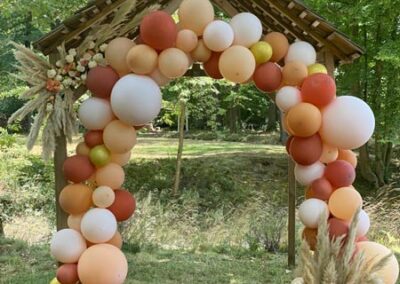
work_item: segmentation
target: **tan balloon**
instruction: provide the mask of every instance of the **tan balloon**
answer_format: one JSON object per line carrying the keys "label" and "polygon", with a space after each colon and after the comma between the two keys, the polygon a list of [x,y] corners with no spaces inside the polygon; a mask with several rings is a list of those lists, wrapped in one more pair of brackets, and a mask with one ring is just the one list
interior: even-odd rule
{"label": "tan balloon", "polygon": [[196,47],[190,54],[194,62],[207,62],[210,58],[212,54],[212,51],[207,47],[202,39],[200,39]]}
{"label": "tan balloon", "polygon": [[100,208],[106,208],[112,205],[115,199],[115,195],[113,189],[107,186],[98,186],[94,191],[92,197],[94,205],[95,205]]}
{"label": "tan balloon", "polygon": [[197,46],[198,42],[198,38],[196,34],[191,30],[187,29],[184,29],[179,31],[177,36],[176,43],[176,47],[187,53],[188,53],[194,50]]}
{"label": "tan balloon", "polygon": [[168,78],[177,78],[181,77],[185,74],[189,67],[189,61],[187,55],[181,50],[177,48],[170,48],[163,51],[159,56],[159,60],[158,67],[161,73]]}
{"label": "tan balloon", "polygon": [[121,234],[117,231],[113,237],[106,243],[109,244],[110,244],[120,249],[121,249],[123,242]]}
{"label": "tan balloon", "polygon": [[90,149],[85,142],[79,142],[81,143],[77,144],[76,149],[76,154],[80,155],[89,156]]}
{"label": "tan balloon", "polygon": [[112,153],[116,153],[120,154],[125,153],[131,150],[135,146],[136,142],[136,132],[134,127],[125,124],[119,120],[114,120],[105,127],[103,134],[103,138],[104,144]]}
{"label": "tan balloon", "polygon": [[139,44],[131,48],[127,55],[126,60],[129,67],[131,71],[137,74],[142,75],[150,74],[157,66],[158,60],[158,53],[154,49],[147,45],[143,44]]}
{"label": "tan balloon", "polygon": [[249,49],[242,46],[232,46],[222,53],[219,62],[219,69],[224,78],[235,83],[243,83],[249,80],[252,76],[254,72],[256,67],[256,63],[255,59],[253,55]]}
{"label": "tan balloon", "polygon": [[323,144],[322,153],[321,158],[320,156],[320,161],[327,164],[332,162],[336,160],[338,156],[339,152],[337,147],[331,146],[327,144]]}
{"label": "tan balloon", "polygon": [[350,221],[356,212],[358,208],[362,206],[363,203],[362,198],[358,191],[351,187],[343,187],[335,190],[332,194],[330,198],[328,203],[330,212],[338,219]]}
{"label": "tan balloon", "polygon": [[299,61],[292,61],[290,62],[285,64],[282,71],[283,80],[284,84],[291,86],[297,86],[301,85],[304,80],[308,75],[308,70],[306,65]]}
{"label": "tan balloon", "polygon": [[121,187],[124,181],[125,177],[125,175],[124,171],[120,165],[114,163],[110,163],[105,166],[101,168],[96,171],[96,182],[98,186],[107,186],[113,189],[117,189]]}
{"label": "tan balloon", "polygon": [[273,54],[270,60],[270,61],[274,62],[278,62],[279,61],[285,57],[289,49],[289,44],[288,40],[284,34],[277,32],[271,32],[265,36],[264,41],[268,42],[271,46],[273,50]]}
{"label": "tan balloon", "polygon": [[322,117],[321,113],[319,109],[313,105],[308,103],[300,103],[295,106],[291,108],[287,114],[287,125],[291,132],[296,136],[304,137],[308,137],[313,135],[318,132],[321,126],[322,122]]}
{"label": "tan balloon", "polygon": [[77,231],[80,232],[80,226],[83,215],[84,214],[78,214],[74,215],[69,215],[67,219],[67,223],[68,227]]}
{"label": "tan balloon", "polygon": [[198,36],[202,35],[205,28],[208,24],[214,20],[214,10],[213,6],[210,1],[206,0],[184,0],[180,5],[178,12],[179,20],[179,26],[185,29],[189,29],[195,32]]}
{"label": "tan balloon", "polygon": [[126,61],[126,57],[129,51],[135,44],[132,40],[122,37],[118,37],[120,38],[116,38],[109,42],[105,51],[105,58],[109,65],[121,76],[125,75],[130,73],[130,69]]}
{"label": "tan balloon", "polygon": [[156,68],[149,76],[161,87],[167,85],[169,82],[170,84],[171,79],[165,76],[160,72],[159,68]]}
{"label": "tan balloon", "polygon": [[131,156],[131,151],[128,151],[128,152],[120,154],[118,153],[111,153],[111,162],[113,162],[120,165],[120,166],[124,166],[128,164],[130,160]]}
{"label": "tan balloon", "polygon": [[340,149],[338,155],[338,160],[343,160],[348,162],[355,168],[357,167],[357,163],[358,163],[356,154],[351,150],[344,150]]}
{"label": "tan balloon", "polygon": [[63,188],[60,194],[59,199],[59,203],[62,209],[66,212],[73,215],[81,214],[87,211],[92,205],[92,190],[88,186],[81,184],[70,184]]}

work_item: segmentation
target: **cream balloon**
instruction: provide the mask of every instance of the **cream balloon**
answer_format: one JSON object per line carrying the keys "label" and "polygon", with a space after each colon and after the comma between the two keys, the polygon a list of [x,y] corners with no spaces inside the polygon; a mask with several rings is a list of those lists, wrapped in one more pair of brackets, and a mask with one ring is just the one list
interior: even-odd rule
{"label": "cream balloon", "polygon": [[105,166],[101,168],[97,169],[96,173],[95,180],[98,186],[108,186],[112,188],[113,189],[117,189],[121,187],[124,181],[125,177],[125,173],[123,169],[120,165],[114,163],[110,163]]}
{"label": "cream balloon", "polygon": [[80,226],[81,220],[83,216],[83,214],[77,214],[75,215],[69,215],[67,219],[67,224],[70,229],[73,229],[80,232]]}
{"label": "cream balloon", "polygon": [[143,125],[153,120],[157,116],[160,111],[162,104],[161,92],[159,86],[148,76],[130,74],[123,77],[117,82],[112,91],[111,98],[111,106],[114,113],[120,120],[127,124],[132,126],[139,125]]}
{"label": "cream balloon", "polygon": [[215,52],[221,52],[223,51],[232,45],[234,38],[234,33],[232,28],[229,24],[225,22],[220,20],[216,20],[207,25],[206,29],[204,30],[203,39],[206,46],[211,50]]}
{"label": "cream balloon", "polygon": [[252,76],[254,72],[256,67],[256,63],[255,59],[253,55],[249,49],[238,45],[236,45],[229,48],[223,52],[219,60],[219,69],[224,78],[235,83],[243,83],[249,80]]}
{"label": "cream balloon", "polygon": [[314,64],[316,61],[316,56],[317,58],[316,52],[313,46],[307,42],[303,41],[297,41],[289,46],[289,49],[287,54],[285,58],[285,63],[288,63],[292,61],[297,61],[301,62],[305,65],[308,66]]}
{"label": "cream balloon", "polygon": [[124,166],[128,164],[130,160],[131,156],[131,151],[127,151],[129,152],[121,153],[111,153],[111,162],[118,164],[121,166]]}
{"label": "cream balloon", "polygon": [[196,34],[192,30],[186,29],[184,29],[179,31],[177,36],[176,43],[176,47],[180,49],[186,53],[189,53],[195,49],[198,43],[198,38]]}
{"label": "cream balloon", "polygon": [[86,213],[84,215],[81,222],[81,231],[83,236],[89,241],[93,243],[103,243],[109,241],[113,237],[117,230],[117,222],[115,217],[112,212],[107,209],[99,208],[92,208]]}
{"label": "cream balloon", "polygon": [[207,25],[214,20],[214,10],[213,6],[209,0],[184,0],[180,5],[178,10],[178,14],[180,22],[179,21],[179,26],[184,29],[188,29],[194,31],[198,36],[202,35],[204,30]]}
{"label": "cream balloon", "polygon": [[53,237],[50,244],[50,250],[53,257],[58,261],[64,263],[76,263],[81,255],[87,248],[86,241],[78,231],[71,229],[64,229],[57,232]]}
{"label": "cream balloon", "polygon": [[234,40],[233,45],[240,45],[246,47],[250,47],[261,39],[262,35],[262,25],[260,20],[253,14],[246,12],[240,13],[234,16],[231,20],[230,24],[234,32]]}
{"label": "cream balloon", "polygon": [[205,44],[203,39],[200,39],[196,47],[190,54],[191,57],[193,61],[198,62],[207,62],[210,58],[212,54],[212,52]]}
{"label": "cream balloon", "polygon": [[166,85],[170,83],[171,81],[171,79],[165,76],[160,72],[159,68],[156,68],[150,75],[151,78],[161,87]]}
{"label": "cream balloon", "polygon": [[366,235],[368,233],[370,226],[370,220],[368,215],[364,210],[360,210],[359,214],[358,215],[357,235],[357,237],[361,237]]}
{"label": "cream balloon", "polygon": [[94,205],[95,205],[100,208],[106,208],[112,205],[115,199],[115,195],[113,189],[107,186],[98,186],[93,192],[92,198]]}
{"label": "cream balloon", "polygon": [[325,216],[327,219],[329,216],[329,210],[327,204],[323,201],[319,199],[313,198],[311,198],[306,200],[301,204],[299,208],[298,215],[301,221],[307,228],[311,228],[313,229],[317,228],[322,217]]}
{"label": "cream balloon", "polygon": [[163,51],[159,56],[158,68],[163,75],[168,78],[172,79],[181,77],[185,74],[189,67],[190,62],[186,54],[181,50],[177,48],[170,48]]}
{"label": "cream balloon", "polygon": [[358,98],[350,96],[343,96],[339,97],[322,110],[322,126],[320,132],[321,138],[327,143],[338,148],[347,150],[359,148],[367,142],[371,137],[374,131],[375,125],[375,120],[374,115],[370,107],[365,102]]}
{"label": "cream balloon", "polygon": [[300,90],[298,88],[290,86],[285,86],[278,91],[276,95],[276,99],[275,99],[277,107],[283,112],[287,112],[291,108],[296,105],[302,101],[301,96]]}
{"label": "cream balloon", "polygon": [[297,181],[301,184],[307,186],[311,184],[314,180],[321,178],[324,174],[325,169],[325,165],[320,162],[317,162],[313,164],[308,166],[304,166],[297,164],[295,166],[295,176]]}
{"label": "cream balloon", "polygon": [[82,103],[79,109],[78,115],[81,122],[84,127],[90,130],[101,130],[110,122],[111,122],[114,118],[110,103],[107,100],[94,97],[91,97]]}

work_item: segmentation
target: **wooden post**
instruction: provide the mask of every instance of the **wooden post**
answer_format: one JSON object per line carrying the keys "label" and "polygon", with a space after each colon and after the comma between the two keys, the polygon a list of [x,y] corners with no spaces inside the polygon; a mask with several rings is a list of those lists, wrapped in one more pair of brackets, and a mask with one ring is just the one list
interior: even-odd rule
{"label": "wooden post", "polygon": [[296,251],[295,247],[296,239],[296,181],[294,171],[295,164],[291,157],[288,157],[288,265],[290,269],[295,266]]}
{"label": "wooden post", "polygon": [[183,99],[179,101],[180,106],[179,127],[179,141],[177,157],[176,168],[175,179],[174,186],[172,194],[177,195],[179,188],[180,183],[180,179],[181,167],[183,150],[184,140],[184,135],[185,117],[186,119],[185,113],[186,103]]}
{"label": "wooden post", "polygon": [[329,50],[325,50],[323,54],[324,54],[323,60],[326,67],[329,75],[334,78],[335,65],[334,56]]}

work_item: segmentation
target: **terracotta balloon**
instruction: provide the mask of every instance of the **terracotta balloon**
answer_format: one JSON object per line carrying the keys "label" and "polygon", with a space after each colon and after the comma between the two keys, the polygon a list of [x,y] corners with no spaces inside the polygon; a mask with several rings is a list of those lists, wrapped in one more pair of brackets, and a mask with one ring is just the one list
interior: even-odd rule
{"label": "terracotta balloon", "polygon": [[268,62],[261,65],[260,65],[256,68],[253,76],[254,82],[258,89],[259,89],[265,92],[272,92],[276,90],[280,87],[282,80],[282,74],[281,69],[276,63]]}
{"label": "terracotta balloon", "polygon": [[224,21],[220,20],[216,20],[208,24],[204,31],[203,38],[205,45],[211,50],[215,52],[221,52],[223,51],[232,45],[234,38],[234,33],[230,25]]}
{"label": "terracotta balloon", "polygon": [[85,133],[84,138],[85,142],[88,147],[92,148],[98,145],[102,145],[103,143],[103,131],[101,130],[92,130]]}
{"label": "terracotta balloon", "polygon": [[112,188],[111,188],[107,186],[100,186],[95,189],[93,193],[92,198],[94,205],[95,205],[100,208],[106,208],[113,204],[113,203],[115,199],[115,194]]}
{"label": "terracotta balloon", "polygon": [[77,215],[86,212],[92,205],[92,190],[88,186],[81,184],[70,184],[63,188],[60,194],[59,199],[59,203],[62,209],[66,212],[73,215]]}
{"label": "terracotta balloon", "polygon": [[168,78],[172,79],[181,77],[185,74],[189,67],[189,61],[187,55],[181,50],[177,48],[170,48],[163,51],[159,56],[158,68],[163,75]]}
{"label": "terracotta balloon", "polygon": [[173,47],[175,43],[177,36],[178,31],[175,23],[171,15],[163,11],[153,11],[145,16],[142,20],[140,27],[140,35],[143,42],[155,49],[162,50]]}
{"label": "terracotta balloon", "polygon": [[81,220],[83,216],[83,214],[78,214],[76,215],[69,215],[67,219],[67,223],[68,227],[77,231],[80,232],[80,226]]}
{"label": "terracotta balloon", "polygon": [[203,64],[203,67],[205,71],[208,76],[214,79],[222,79],[223,77],[219,69],[219,60],[222,53],[219,53],[213,52],[209,60]]}
{"label": "terracotta balloon", "polygon": [[70,157],[69,157],[64,161],[63,168],[64,177],[69,181],[71,181],[75,183],[79,183],[84,181],[90,178],[91,175],[95,172],[95,168],[94,167],[87,156],[81,155],[75,155]]}
{"label": "terracotta balloon", "polygon": [[295,136],[289,136],[286,142],[285,146],[286,150],[289,155],[291,154],[290,150],[291,142],[293,141],[294,137]]}
{"label": "terracotta balloon", "polygon": [[77,271],[77,264],[63,264],[57,269],[56,276],[57,280],[62,284],[76,284],[79,280],[78,274]]}
{"label": "terracotta balloon", "polygon": [[131,39],[119,37],[114,39],[109,42],[105,51],[105,59],[117,73],[121,76],[128,74],[130,70],[126,62],[126,56],[129,51],[135,44]]}
{"label": "terracotta balloon", "polygon": [[354,167],[349,163],[345,161],[339,160],[333,162],[328,164],[325,171],[325,176],[328,181],[332,184],[332,186],[336,188],[349,186],[352,185],[355,180],[356,175]]}
{"label": "terracotta balloon", "polygon": [[319,199],[326,201],[329,200],[330,197],[333,192],[334,189],[333,188],[329,181],[325,178],[320,178],[312,182],[311,187],[313,193],[313,197]]}
{"label": "terracotta balloon", "polygon": [[303,232],[302,233],[302,237],[308,244],[310,248],[310,249],[314,251],[316,249],[317,241],[318,229],[304,228]]}
{"label": "terracotta balloon", "polygon": [[113,204],[109,207],[107,209],[111,211],[115,216],[118,222],[119,221],[124,221],[130,218],[133,214],[136,208],[136,203],[135,199],[132,194],[125,190],[115,190],[115,200]]}
{"label": "terracotta balloon", "polygon": [[165,76],[160,72],[159,68],[156,68],[149,76],[161,87],[166,85],[170,83],[171,79]]}
{"label": "terracotta balloon", "polygon": [[283,83],[290,86],[300,86],[306,78],[308,74],[307,66],[302,63],[303,62],[297,61],[292,61],[290,62],[285,64],[282,71],[283,79]]}
{"label": "terracotta balloon", "polygon": [[112,189],[116,189],[121,187],[123,183],[125,178],[125,174],[124,171],[120,165],[114,163],[110,163],[105,166],[97,170],[96,175],[96,182],[98,186],[108,186],[112,188]]}
{"label": "terracotta balloon", "polygon": [[90,151],[90,149],[85,142],[81,142],[77,144],[76,149],[76,153],[77,155],[81,155],[88,156]]}
{"label": "terracotta balloon", "polygon": [[157,66],[158,62],[158,53],[151,47],[142,43],[131,48],[126,57],[128,67],[129,67],[132,72],[137,74],[142,75],[150,74]]}
{"label": "terracotta balloon", "polygon": [[305,188],[305,197],[306,201],[308,199],[315,198],[314,195],[314,194],[313,190],[311,186],[309,186]]}
{"label": "terracotta balloon", "polygon": [[195,62],[207,62],[210,58],[212,54],[212,51],[207,47],[202,39],[200,39],[196,47],[190,54],[192,58]]}
{"label": "terracotta balloon", "polygon": [[198,36],[202,35],[204,30],[208,24],[214,20],[214,10],[213,6],[210,1],[206,0],[183,0],[179,7],[178,14],[180,20],[179,25],[184,29],[188,29],[194,31]]}
{"label": "terracotta balloon", "polygon": [[349,231],[349,222],[345,221],[335,218],[331,218],[328,220],[329,228],[329,235],[331,239],[334,239],[343,236],[347,236],[347,235]]}
{"label": "terracotta balloon", "polygon": [[121,154],[129,151],[135,146],[136,142],[136,133],[135,129],[131,126],[129,126],[122,122],[118,120],[114,120],[105,127],[103,134],[103,138],[105,146],[113,153]]}
{"label": "terracotta balloon", "polygon": [[319,160],[322,153],[322,142],[320,136],[317,134],[309,137],[302,138],[304,137],[297,137],[295,136],[292,140],[289,151],[292,157],[295,162],[301,165],[305,165],[305,166],[313,164]]}
{"label": "terracotta balloon", "polygon": [[274,62],[278,62],[279,61],[285,57],[288,51],[289,47],[289,43],[287,38],[284,34],[277,32],[273,32],[269,33],[265,36],[264,41],[268,42],[271,46],[273,51],[270,61]]}
{"label": "terracotta balloon", "polygon": [[331,146],[327,144],[323,144],[322,153],[321,158],[320,156],[320,161],[327,164],[332,162],[336,160],[339,152],[337,147]]}
{"label": "terracotta balloon", "polygon": [[78,263],[78,274],[81,282],[87,284],[120,284],[124,283],[128,270],[128,264],[124,255],[121,250],[114,246],[109,244],[98,244],[92,246],[85,251],[81,256]]}
{"label": "terracotta balloon", "polygon": [[250,79],[255,71],[256,63],[254,57],[250,51],[250,50],[242,46],[232,46],[222,53],[219,62],[219,68],[224,78],[235,83],[243,83]]}
{"label": "terracotta balloon", "polygon": [[339,149],[338,154],[337,160],[343,160],[349,162],[355,169],[357,165],[357,157],[355,153],[353,151],[349,150],[345,150]]}
{"label": "terracotta balloon", "polygon": [[326,74],[318,73],[307,77],[304,81],[301,88],[302,97],[303,101],[313,104],[321,109],[333,101],[336,96],[336,86],[335,82],[333,78]]}
{"label": "terracotta balloon", "polygon": [[197,46],[198,42],[198,38],[196,34],[191,30],[187,29],[183,29],[178,32],[177,37],[176,43],[176,47],[180,49],[186,53],[189,53],[194,50]]}
{"label": "terracotta balloon", "polygon": [[106,243],[109,244],[110,244],[120,249],[122,248],[123,242],[121,234],[117,231],[113,237]]}
{"label": "terracotta balloon", "polygon": [[364,241],[366,242],[359,242],[357,245],[359,252],[364,254],[365,261],[370,267],[373,266],[383,258],[391,254],[392,255],[383,267],[375,273],[383,280],[383,283],[388,284],[395,284],[399,276],[399,266],[398,262],[396,258],[392,253],[389,249],[382,245],[374,242]]}
{"label": "terracotta balloon", "polygon": [[118,154],[120,153],[111,153],[111,162],[113,162],[120,165],[120,166],[124,166],[128,164],[130,160],[131,156],[131,151],[127,151],[129,152]]}
{"label": "terracotta balloon", "polygon": [[304,137],[308,137],[317,133],[321,126],[322,120],[321,113],[318,108],[311,104],[307,103],[300,103],[290,109],[287,115],[287,122],[289,127],[293,132],[295,136]]}
{"label": "terracotta balloon", "polygon": [[328,203],[330,212],[337,218],[340,219],[350,221],[356,212],[358,208],[362,206],[363,201],[361,195],[354,188],[348,187],[343,187],[334,191],[331,196]]}
{"label": "terracotta balloon", "polygon": [[86,86],[93,95],[97,97],[104,98],[109,98],[113,87],[118,80],[119,76],[117,72],[109,66],[98,66],[89,70],[86,81]]}

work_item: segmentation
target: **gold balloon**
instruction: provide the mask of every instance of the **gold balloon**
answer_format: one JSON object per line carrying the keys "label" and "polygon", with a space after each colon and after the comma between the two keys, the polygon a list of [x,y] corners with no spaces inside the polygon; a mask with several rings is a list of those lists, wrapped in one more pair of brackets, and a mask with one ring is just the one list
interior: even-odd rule
{"label": "gold balloon", "polygon": [[130,69],[126,61],[126,57],[129,51],[135,44],[133,41],[127,38],[120,37],[116,38],[109,42],[105,51],[105,58],[109,65],[121,76],[123,76],[130,73]]}
{"label": "gold balloon", "polygon": [[158,67],[161,73],[168,78],[172,79],[181,77],[185,74],[189,67],[189,60],[186,54],[181,50],[177,48],[170,48],[163,51],[159,56],[159,60]]}
{"label": "gold balloon", "polygon": [[313,74],[319,73],[328,74],[327,70],[325,66],[319,63],[315,63],[315,64],[310,65],[306,68],[308,68],[308,74],[309,76]]}
{"label": "gold balloon", "polygon": [[243,83],[249,80],[252,76],[254,72],[256,67],[256,63],[255,59],[253,55],[249,49],[245,47],[236,45],[229,48],[223,52],[220,58],[219,63],[219,69],[224,78],[235,83]]}
{"label": "gold balloon", "polygon": [[184,29],[189,29],[195,32],[199,36],[203,35],[204,30],[208,24],[214,20],[214,10],[213,6],[210,1],[206,0],[183,0],[179,7],[178,14],[180,22],[179,21],[179,26]]}
{"label": "gold balloon", "polygon": [[207,62],[210,58],[212,54],[212,51],[207,47],[202,39],[201,38],[198,42],[197,46],[190,54],[192,58],[195,62]]}
{"label": "gold balloon", "polygon": [[150,74],[157,66],[158,60],[158,53],[154,49],[147,45],[143,44],[139,44],[131,48],[126,57],[127,63],[131,71],[137,74],[142,75]]}
{"label": "gold balloon", "polygon": [[272,48],[270,44],[264,41],[260,41],[252,46],[251,47],[250,49],[254,56],[257,64],[260,64],[268,62],[271,59],[273,52]]}

